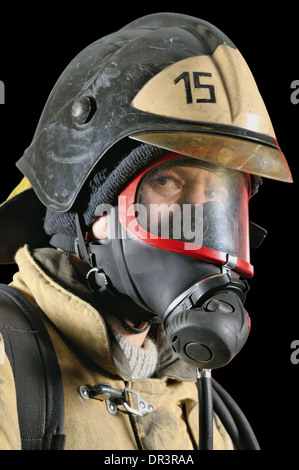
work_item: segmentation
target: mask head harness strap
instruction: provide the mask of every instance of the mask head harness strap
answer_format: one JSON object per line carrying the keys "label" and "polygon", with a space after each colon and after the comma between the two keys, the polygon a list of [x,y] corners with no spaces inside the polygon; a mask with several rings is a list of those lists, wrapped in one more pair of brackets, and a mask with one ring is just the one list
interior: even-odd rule
{"label": "mask head harness strap", "polygon": [[[120,294],[114,289],[105,273],[103,269],[97,265],[94,253],[92,253],[83,235],[82,227],[84,223],[77,212],[75,218],[76,228],[78,236],[75,240],[75,252],[80,259],[86,261],[89,265],[91,269],[87,273],[86,278],[87,284],[90,290],[96,294],[99,293],[104,304],[109,303],[111,312],[120,320],[125,330],[133,334],[139,334],[146,331],[155,324],[160,323],[160,319],[139,307],[126,296]],[[130,312],[130,320],[135,322],[135,326],[129,324],[123,316],[123,312],[127,310]],[[139,329],[136,325],[146,322],[144,327]]]}

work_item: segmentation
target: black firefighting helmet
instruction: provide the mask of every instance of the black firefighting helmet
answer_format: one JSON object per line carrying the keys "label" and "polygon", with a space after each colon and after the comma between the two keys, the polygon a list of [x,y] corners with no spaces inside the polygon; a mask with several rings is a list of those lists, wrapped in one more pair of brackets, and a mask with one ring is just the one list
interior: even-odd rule
{"label": "black firefighting helmet", "polygon": [[[94,42],[77,55],[62,74],[53,89],[43,111],[32,142],[16,165],[25,176],[21,186],[13,195],[20,205],[20,191],[31,187],[44,207],[62,212],[69,211],[93,169],[107,165],[107,156],[112,148],[123,140],[129,138],[154,146],[244,172],[288,182],[292,180],[288,165],[279,147],[267,112],[249,68],[235,45],[218,29],[206,21],[181,14],[159,13],[143,17],[129,24],[120,30]],[[6,215],[8,211],[5,205],[0,208]]]}

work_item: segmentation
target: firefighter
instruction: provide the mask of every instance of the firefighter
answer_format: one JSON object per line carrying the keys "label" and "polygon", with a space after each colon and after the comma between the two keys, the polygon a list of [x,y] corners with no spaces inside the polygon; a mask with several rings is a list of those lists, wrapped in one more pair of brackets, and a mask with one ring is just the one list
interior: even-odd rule
{"label": "firefighter", "polygon": [[[246,279],[251,277],[248,201],[258,190],[263,177],[288,182],[293,181],[287,162],[279,147],[265,106],[246,62],[230,39],[208,22],[181,14],[163,13],[146,16],[91,44],[76,56],[59,78],[47,101],[31,144],[16,165],[25,177],[1,208],[0,258],[2,263],[17,263],[19,269],[11,285],[25,296],[42,316],[54,346],[63,379],[65,413],[63,430],[66,449],[143,449],[147,450],[194,449],[199,448],[197,370],[222,368],[238,353],[247,339],[250,323],[244,304],[247,291]],[[2,363],[0,448],[22,449],[12,368],[7,360]],[[216,412],[213,422],[213,449],[232,449],[239,446]]]}

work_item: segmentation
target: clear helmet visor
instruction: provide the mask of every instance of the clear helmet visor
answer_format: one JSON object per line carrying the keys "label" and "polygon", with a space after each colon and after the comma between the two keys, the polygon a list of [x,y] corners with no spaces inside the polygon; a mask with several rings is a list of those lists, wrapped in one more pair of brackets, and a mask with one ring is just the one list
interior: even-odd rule
{"label": "clear helmet visor", "polygon": [[216,256],[215,262],[219,257],[212,252],[222,253],[249,263],[248,218],[249,178],[243,173],[225,168],[188,157],[176,156],[155,165],[145,173],[139,182],[135,196],[135,212],[138,224],[149,236],[151,243],[157,245],[162,244],[165,250],[168,239],[170,252],[176,242],[180,243],[183,251],[190,256],[205,257]]}

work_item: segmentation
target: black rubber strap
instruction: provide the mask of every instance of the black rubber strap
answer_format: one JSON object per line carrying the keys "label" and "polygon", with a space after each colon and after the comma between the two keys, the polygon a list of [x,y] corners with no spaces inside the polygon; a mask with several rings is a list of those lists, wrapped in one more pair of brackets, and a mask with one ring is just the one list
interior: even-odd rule
{"label": "black rubber strap", "polygon": [[75,213],[75,219],[77,235],[78,246],[77,247],[80,251],[77,253],[80,258],[80,259],[85,260],[89,265],[90,263],[90,259],[89,255],[82,231],[82,227],[84,226],[83,217],[77,213]]}
{"label": "black rubber strap", "polygon": [[6,351],[12,366],[15,379],[20,430],[23,450],[63,450],[65,443],[65,437],[62,433],[64,418],[64,398],[62,381],[60,369],[51,340],[44,324],[37,310],[20,292],[6,285],[0,284],[0,328],[4,339]]}

